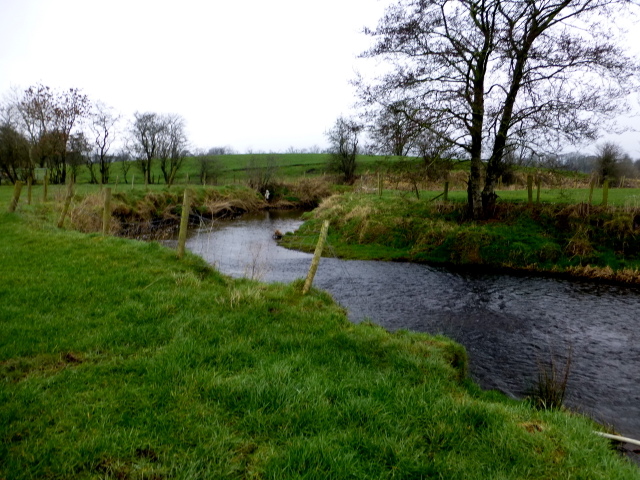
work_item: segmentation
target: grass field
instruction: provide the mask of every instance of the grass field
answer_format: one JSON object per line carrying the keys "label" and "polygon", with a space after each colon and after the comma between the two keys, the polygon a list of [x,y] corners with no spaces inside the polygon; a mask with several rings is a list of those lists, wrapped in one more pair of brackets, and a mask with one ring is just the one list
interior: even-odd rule
{"label": "grass field", "polygon": [[326,294],[316,291],[301,297],[299,281],[291,285],[268,285],[226,278],[192,255],[179,262],[173,252],[156,244],[55,229],[46,221],[34,221],[28,212],[0,215],[0,479],[59,479],[346,479],[442,478],[451,479],[541,479],[545,478],[640,479],[639,469],[612,452],[607,441],[590,433],[598,427],[588,420],[562,411],[541,411],[491,392],[482,392],[465,378],[466,357],[462,348],[449,340],[406,332],[390,333],[370,324],[353,325]]}
{"label": "grass field", "polygon": [[[247,169],[254,167],[265,167],[271,164],[275,169],[275,173],[278,178],[285,181],[300,177],[324,175],[327,171],[328,154],[264,154],[235,154],[212,156],[208,157],[215,165],[216,174],[214,178],[208,178],[207,183],[219,185],[223,184],[244,183],[247,178]],[[201,161],[196,157],[187,157],[176,176],[175,184],[200,184]],[[383,157],[362,155],[358,157],[359,171],[363,172],[374,167]],[[144,183],[142,175],[136,163],[130,161],[131,165],[127,174],[127,182]],[[115,183],[117,176],[119,183],[123,183],[124,177],[120,162],[115,162],[110,168],[110,184]],[[153,166],[151,174],[158,184],[165,183],[157,160]],[[89,183],[90,175],[87,168],[83,166],[79,169],[77,183]],[[40,181],[44,175],[44,169],[38,169],[37,176]]]}

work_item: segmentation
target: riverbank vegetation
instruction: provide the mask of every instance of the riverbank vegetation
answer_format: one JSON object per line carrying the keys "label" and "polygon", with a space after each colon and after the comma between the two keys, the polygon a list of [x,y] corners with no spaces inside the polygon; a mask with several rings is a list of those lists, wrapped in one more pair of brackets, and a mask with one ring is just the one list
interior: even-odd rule
{"label": "riverbank vegetation", "polygon": [[311,251],[314,244],[314,232],[318,232],[321,221],[328,220],[332,223],[329,238],[333,254],[346,258],[414,261],[442,265],[555,273],[632,283],[640,283],[640,209],[637,203],[640,192],[625,191],[625,195],[611,197],[619,206],[594,206],[586,202],[566,203],[567,199],[580,198],[590,193],[586,190],[545,191],[547,197],[565,197],[564,203],[527,203],[527,191],[512,191],[510,201],[498,202],[493,219],[485,221],[467,220],[462,190],[451,194],[449,201],[435,200],[438,192],[424,192],[420,200],[407,192],[387,191],[382,194],[341,194],[327,199],[308,217],[308,221],[295,233],[284,237],[281,245]]}
{"label": "riverbank vegetation", "polygon": [[405,332],[390,333],[370,324],[353,325],[327,294],[317,291],[301,297],[299,281],[289,285],[267,285],[224,277],[193,255],[178,262],[175,253],[156,244],[57,229],[45,221],[30,221],[27,208],[19,214],[0,214],[0,319],[0,477],[10,479],[35,478],[407,478],[640,478],[637,468],[611,451],[606,440],[591,434],[596,427],[590,420],[561,411],[542,411],[492,392],[482,392],[466,378],[466,357],[462,347],[444,338]]}

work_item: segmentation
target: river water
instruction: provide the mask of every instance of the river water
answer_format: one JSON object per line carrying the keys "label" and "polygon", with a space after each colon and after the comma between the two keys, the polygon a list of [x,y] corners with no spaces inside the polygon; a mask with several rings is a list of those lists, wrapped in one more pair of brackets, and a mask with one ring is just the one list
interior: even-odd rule
{"label": "river water", "polygon": [[[460,273],[418,264],[368,261],[349,261],[323,257],[313,285],[329,291],[340,304],[348,309],[350,320],[357,322],[368,319],[390,330],[405,329],[449,336],[464,345],[469,353],[471,375],[484,389],[497,389],[512,397],[523,398],[536,381],[540,366],[553,357],[562,371],[571,350],[571,367],[566,402],[568,406],[613,427],[623,435],[640,438],[640,289],[548,278]],[[271,237],[276,228],[282,232],[295,231],[302,223],[299,212],[265,212],[258,215],[247,215],[232,221],[216,221],[212,225],[193,231],[187,242],[187,248],[203,257],[223,272],[232,276],[245,276],[269,282],[288,282],[306,276],[312,255],[279,247]]]}

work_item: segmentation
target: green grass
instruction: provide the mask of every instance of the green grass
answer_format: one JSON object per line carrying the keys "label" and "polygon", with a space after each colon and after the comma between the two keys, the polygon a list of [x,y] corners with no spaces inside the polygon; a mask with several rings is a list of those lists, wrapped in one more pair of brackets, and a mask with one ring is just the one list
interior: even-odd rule
{"label": "green grass", "polygon": [[541,411],[491,392],[482,392],[465,378],[466,358],[463,348],[448,339],[407,332],[390,333],[370,324],[353,325],[328,295],[314,290],[302,298],[299,281],[291,285],[267,285],[224,277],[193,255],[179,262],[174,253],[158,245],[55,229],[46,222],[28,222],[28,213],[0,215],[0,478],[120,479],[255,478],[271,479],[386,478],[508,479],[575,478],[640,478],[637,468],[610,451],[607,441],[590,433],[596,427],[589,420],[560,411]]}
{"label": "green grass", "polygon": [[611,201],[624,207],[591,207],[589,215],[585,215],[584,208],[574,204],[546,203],[528,208],[526,204],[526,192],[508,191],[506,201],[501,191],[496,218],[482,222],[465,221],[464,192],[453,192],[448,203],[430,201],[439,192],[423,192],[420,201],[406,192],[385,191],[382,197],[349,193],[326,200],[296,233],[285,236],[283,246],[311,251],[322,221],[328,220],[332,223],[329,236],[330,253],[346,258],[417,261],[435,264],[533,270],[576,274],[636,283],[640,280],[640,236],[634,225],[634,216],[639,212],[628,204],[636,195],[611,195]]}
{"label": "green grass", "polygon": [[[214,156],[219,172],[217,184],[245,183],[247,176],[246,170],[253,160],[255,166],[265,166],[268,158],[273,158],[276,169],[276,175],[280,180],[285,181],[304,176],[312,177],[326,174],[329,154],[231,154]],[[176,176],[175,183],[180,184],[190,183],[195,184],[200,181],[200,160],[195,157],[187,157]],[[358,157],[359,173],[372,168],[382,158],[377,156],[367,156],[363,155]],[[137,164],[133,162],[127,176],[128,183],[134,178],[134,182],[143,182],[143,178]],[[111,166],[110,177],[111,183],[115,182],[117,176],[122,183],[123,175],[120,163],[116,162]],[[87,167],[81,167],[78,174],[77,183],[89,183],[90,177]],[[152,175],[160,184],[165,183],[157,160],[152,167]],[[211,178],[208,183],[212,183]]]}

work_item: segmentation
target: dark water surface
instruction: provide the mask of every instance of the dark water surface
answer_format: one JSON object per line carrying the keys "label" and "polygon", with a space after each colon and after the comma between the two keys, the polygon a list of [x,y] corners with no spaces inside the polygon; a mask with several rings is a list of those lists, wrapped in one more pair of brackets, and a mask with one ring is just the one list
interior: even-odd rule
{"label": "dark water surface", "polygon": [[[313,286],[328,290],[338,302],[348,309],[351,320],[355,322],[368,318],[390,330],[405,329],[449,336],[464,345],[469,353],[472,377],[484,388],[499,390],[513,397],[522,397],[536,380],[540,364],[555,355],[563,367],[568,350],[572,350],[571,374],[568,387],[567,405],[617,429],[621,434],[640,439],[640,289],[602,285],[576,281],[503,275],[462,274],[418,264],[365,261],[346,261],[333,258],[322,258]],[[274,230],[293,231],[300,226],[299,213],[266,212],[232,221],[220,221],[194,232],[187,243],[187,248],[203,257],[223,272],[233,276],[246,276],[270,282],[286,282],[305,277],[312,255],[280,248],[271,237]]]}

